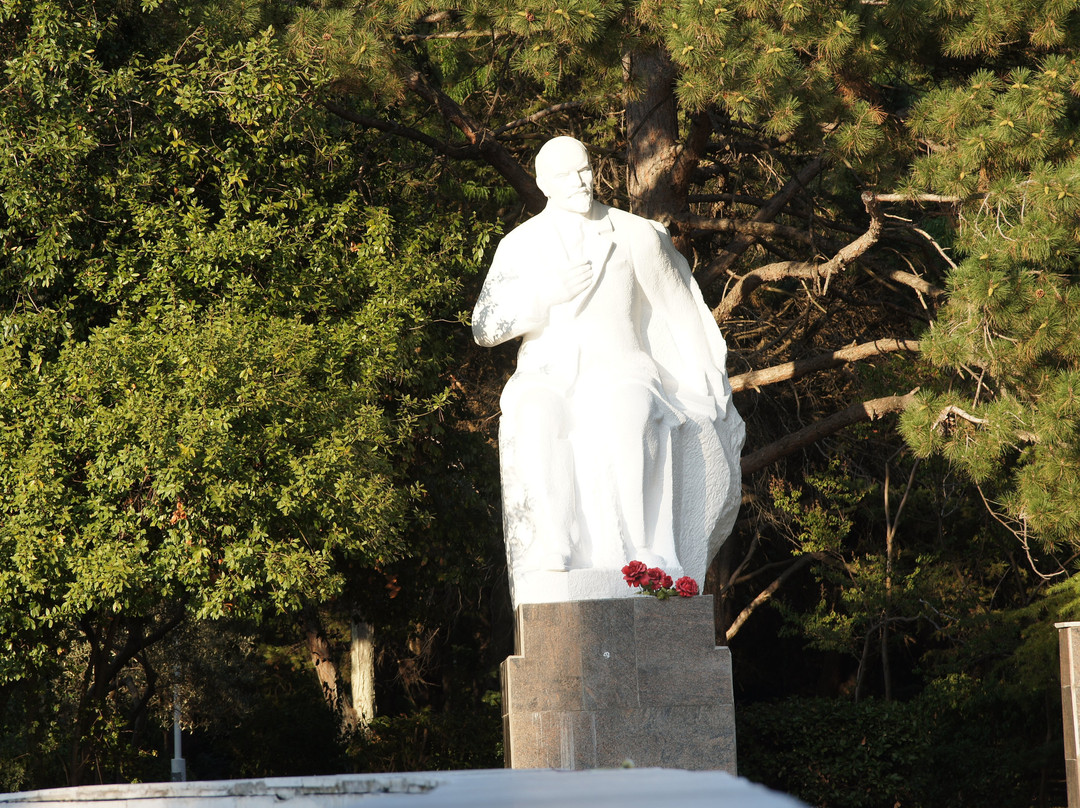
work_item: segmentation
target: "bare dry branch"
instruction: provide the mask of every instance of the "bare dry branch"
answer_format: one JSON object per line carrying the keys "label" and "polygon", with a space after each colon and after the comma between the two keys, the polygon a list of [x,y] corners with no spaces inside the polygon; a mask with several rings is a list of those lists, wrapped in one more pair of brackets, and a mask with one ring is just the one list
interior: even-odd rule
{"label": "bare dry branch", "polygon": [[779,459],[814,443],[850,425],[864,421],[877,419],[891,413],[902,411],[914,400],[917,389],[904,395],[892,396],[857,403],[824,419],[786,436],[752,453],[741,457],[742,476],[747,476],[764,468]]}
{"label": "bare dry branch", "polygon": [[740,580],[740,576],[745,568],[751,560],[760,542],[760,532],[755,532],[749,547],[740,563],[728,577],[727,583],[721,586],[718,595],[723,595],[727,589],[728,589]]}
{"label": "bare dry branch", "polygon": [[813,244],[813,234],[798,228],[766,222],[758,222],[751,220],[716,218],[705,216],[687,216],[677,220],[681,226],[692,230],[742,234],[748,236],[777,237],[805,244]]}
{"label": "bare dry branch", "polygon": [[896,194],[876,194],[878,202],[917,202],[934,203],[955,204],[964,201],[958,196],[950,196],[934,194],[918,194],[914,195]]}
{"label": "bare dry branch", "polygon": [[790,277],[829,279],[832,274],[842,269],[866,252],[879,238],[883,224],[883,219],[878,208],[876,196],[866,191],[861,197],[871,218],[866,231],[860,236],[843,247],[829,260],[820,264],[804,262],[782,262],[751,271],[740,277],[713,312],[716,322],[722,322],[763,282]]}
{"label": "bare dry branch", "polygon": [[[821,155],[812,160],[794,177],[789,180],[751,219],[755,222],[769,222],[775,219],[797,192],[804,189],[825,166],[827,162],[827,156]],[[750,234],[741,234],[731,242],[709,264],[699,278],[699,283],[706,289],[722,277],[735,260],[753,244],[754,239]]]}
{"label": "bare dry branch", "polygon": [[730,379],[732,390],[737,393],[750,388],[756,389],[780,382],[800,378],[815,372],[840,366],[847,363],[859,361],[875,356],[898,351],[918,352],[921,344],[916,340],[894,339],[883,339],[850,346],[830,353],[737,375]]}
{"label": "bare dry branch", "polygon": [[749,605],[742,610],[725,633],[725,641],[730,643],[748,619],[757,608],[769,601],[782,584],[798,571],[823,554],[817,553],[810,553],[797,557],[789,567],[782,573],[767,587],[754,598]]}
{"label": "bare dry branch", "polygon": [[927,232],[922,229],[915,227],[910,228],[920,235],[930,243],[934,247],[937,252],[953,269],[958,268],[956,264],[941,245]]}
{"label": "bare dry branch", "polygon": [[869,273],[876,278],[890,281],[907,286],[919,293],[935,299],[944,295],[945,290],[928,282],[918,275],[914,273],[887,267],[885,268],[876,268]]}
{"label": "bare dry branch", "polygon": [[997,521],[1016,538],[1024,549],[1030,567],[1034,573],[1044,581],[1048,581],[1060,575],[1068,574],[1067,568],[1057,558],[1052,559],[1059,564],[1059,570],[1051,573],[1044,573],[1039,570],[1031,553],[1027,517],[1022,513],[1016,518],[998,513],[993,507],[980,486],[976,485],[975,487],[987,511]]}
{"label": "bare dry branch", "polygon": [[402,43],[410,43],[420,41],[439,39],[454,39],[485,38],[494,39],[503,37],[509,35],[508,32],[482,31],[465,30],[461,31],[442,32],[426,34],[418,34],[404,35],[398,38],[398,41]]}
{"label": "bare dry branch", "polygon": [[688,200],[691,204],[702,203],[706,203],[727,202],[735,204],[745,204],[760,207],[766,204],[766,200],[759,197],[741,194],[727,193],[718,193],[714,194],[693,194],[689,195]]}
{"label": "bare dry branch", "polygon": [[581,101],[571,101],[553,105],[538,111],[530,115],[507,123],[495,129],[493,134],[500,136],[510,130],[536,122],[550,115],[581,108],[585,103]]}

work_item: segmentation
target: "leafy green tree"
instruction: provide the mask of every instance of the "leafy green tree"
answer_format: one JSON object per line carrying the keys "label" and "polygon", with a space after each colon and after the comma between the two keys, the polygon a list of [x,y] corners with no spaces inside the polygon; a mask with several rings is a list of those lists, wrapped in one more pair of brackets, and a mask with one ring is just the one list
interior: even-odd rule
{"label": "leafy green tree", "polygon": [[329,79],[326,70],[298,64],[281,48],[271,28],[237,29],[189,8],[16,1],[4,4],[0,24],[6,81],[0,112],[0,208],[2,332],[0,339],[0,703],[6,732],[21,733],[18,715],[49,676],[66,669],[70,688],[50,709],[51,764],[70,783],[139,776],[120,749],[140,733],[161,675],[148,651],[189,618],[261,620],[327,601],[344,589],[343,565],[387,565],[406,553],[405,531],[422,513],[422,489],[403,461],[447,398],[441,338],[431,319],[455,317],[453,295],[461,278],[475,272],[489,232],[455,210],[422,209],[404,185],[390,203],[364,186],[394,181],[382,170],[380,144],[343,138],[315,101]]}

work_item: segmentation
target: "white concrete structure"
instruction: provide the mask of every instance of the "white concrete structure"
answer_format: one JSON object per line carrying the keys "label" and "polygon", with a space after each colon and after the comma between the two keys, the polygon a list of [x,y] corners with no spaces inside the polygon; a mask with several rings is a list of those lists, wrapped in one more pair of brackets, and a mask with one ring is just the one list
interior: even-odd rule
{"label": "white concrete structure", "polygon": [[1054,624],[1059,633],[1059,662],[1060,666],[1065,766],[1068,808],[1080,808],[1080,622],[1062,622]]}
{"label": "white concrete structure", "polygon": [[349,775],[251,780],[92,786],[0,794],[0,808],[355,808],[544,808],[624,808],[628,805],[657,805],[702,808],[800,808],[801,802],[722,772],[691,772],[667,769],[622,769],[568,772],[555,770],[489,770],[373,775]]}
{"label": "white concrete structure", "polygon": [[571,138],[554,138],[537,154],[537,183],[550,200],[544,211],[502,238],[473,314],[473,333],[479,345],[491,346],[522,337],[516,370],[503,392],[500,440],[505,538],[515,605],[632,595],[619,570],[632,559],[662,568],[675,579],[685,574],[702,584],[708,564],[732,529],[740,504],[740,455],[746,428],[732,404],[726,369],[726,345],[685,262],[661,224],[595,202],[592,197],[592,175],[585,146]]}

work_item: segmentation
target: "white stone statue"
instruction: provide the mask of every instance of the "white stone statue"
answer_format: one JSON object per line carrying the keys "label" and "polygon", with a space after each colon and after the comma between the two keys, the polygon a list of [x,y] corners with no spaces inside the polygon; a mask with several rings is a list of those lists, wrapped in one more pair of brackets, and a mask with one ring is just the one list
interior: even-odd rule
{"label": "white stone statue", "polygon": [[473,313],[473,335],[479,344],[490,347],[521,336],[516,370],[501,395],[500,453],[504,527],[514,604],[632,596],[620,570],[632,559],[662,568],[675,579],[686,574],[702,584],[708,564],[732,529],[741,499],[740,454],[746,429],[732,402],[726,370],[726,346],[686,262],[661,224],[600,204],[592,199],[592,174],[586,148],[574,138],[558,137],[545,144],[536,157],[536,182],[549,201],[544,211],[502,238]]}

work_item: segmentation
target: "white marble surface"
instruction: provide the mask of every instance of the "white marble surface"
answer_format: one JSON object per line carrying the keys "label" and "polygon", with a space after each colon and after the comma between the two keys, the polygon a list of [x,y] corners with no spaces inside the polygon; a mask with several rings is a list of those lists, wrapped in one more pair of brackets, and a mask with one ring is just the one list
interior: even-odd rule
{"label": "white marble surface", "polygon": [[[585,146],[571,138],[555,138],[537,156],[537,182],[550,201],[544,211],[507,234],[500,242],[473,314],[473,334],[479,345],[492,346],[521,337],[516,370],[502,393],[500,436],[504,527],[514,604],[633,595],[622,579],[620,568],[636,558],[677,578],[685,573],[702,585],[708,564],[735,524],[741,493],[740,455],[746,429],[732,403],[726,368],[726,346],[685,260],[661,224],[597,203],[592,197],[592,175]],[[572,577],[557,583],[551,574],[594,569],[602,574]]]}
{"label": "white marble surface", "polygon": [[697,808],[800,808],[804,803],[721,771],[697,772],[668,769],[621,769],[580,771],[536,770],[487,770],[370,775],[348,775],[247,780],[95,786],[0,794],[0,806],[44,808],[137,808],[349,808],[376,805],[388,808],[574,808],[625,808],[629,805],[658,805]]}

